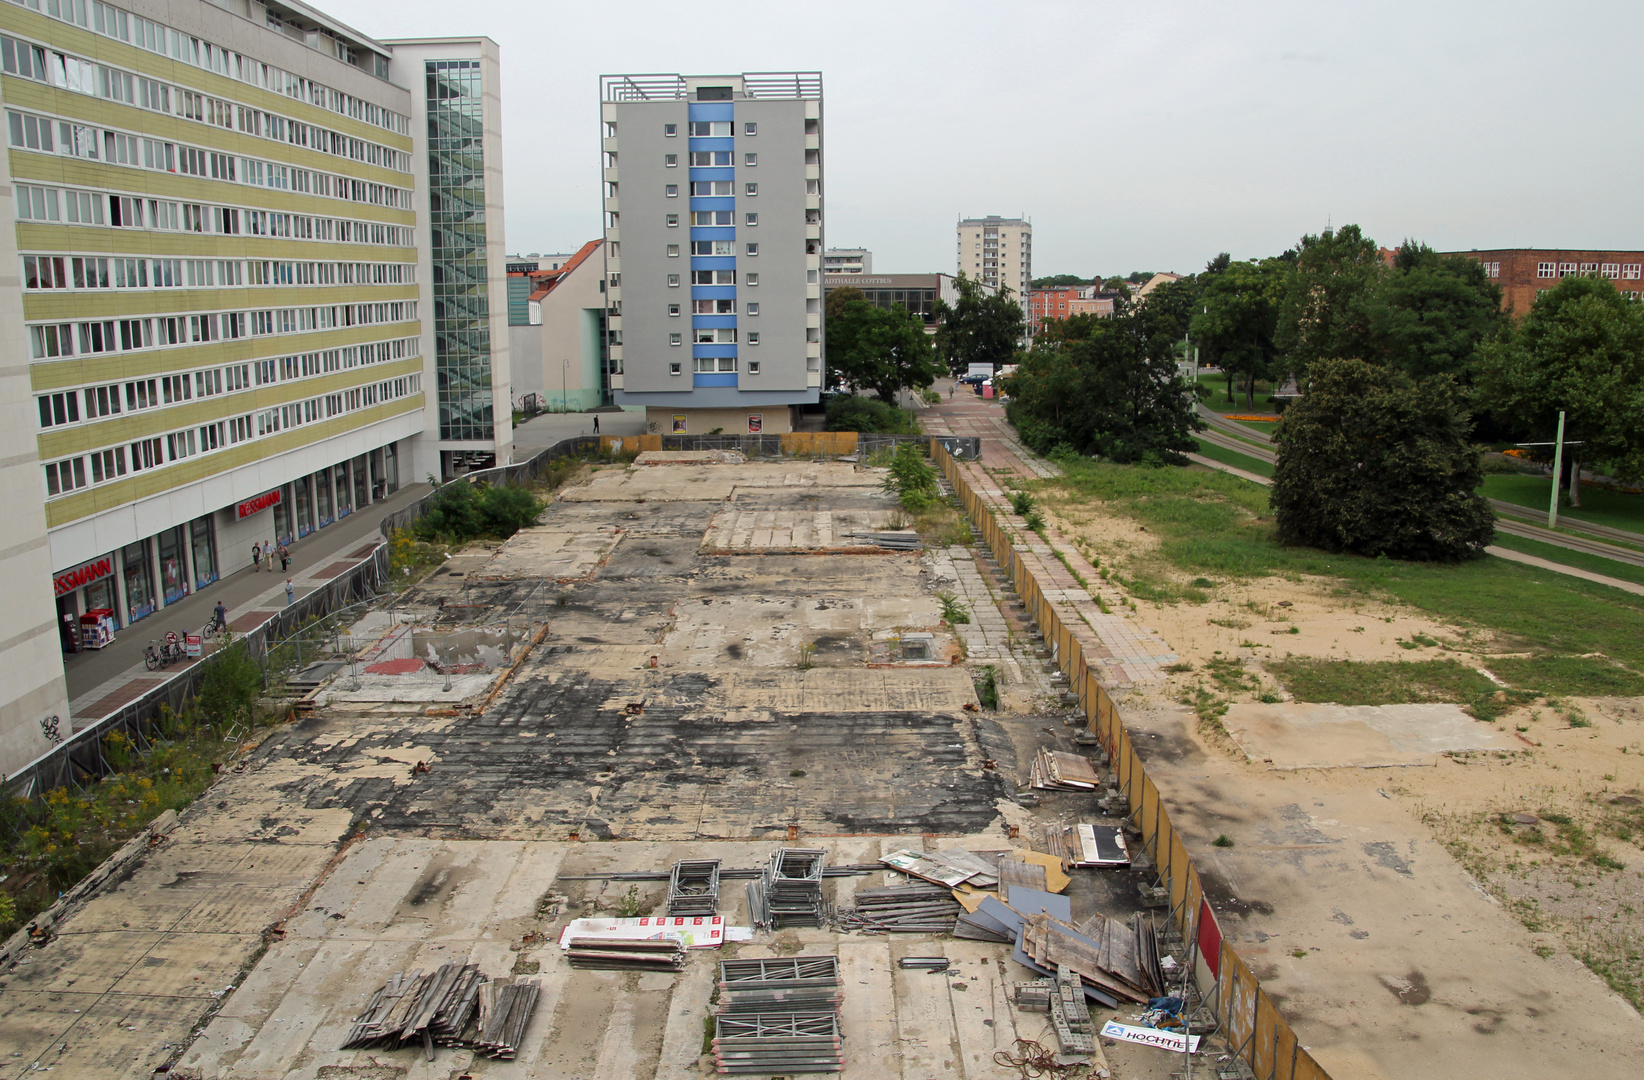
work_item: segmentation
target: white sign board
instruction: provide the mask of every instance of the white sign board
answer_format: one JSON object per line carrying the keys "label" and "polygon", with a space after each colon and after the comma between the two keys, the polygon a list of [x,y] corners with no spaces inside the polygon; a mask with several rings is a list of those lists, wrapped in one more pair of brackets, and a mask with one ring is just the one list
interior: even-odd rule
{"label": "white sign board", "polygon": [[576,919],[570,922],[560,936],[559,943],[562,949],[568,949],[571,939],[630,940],[677,940],[689,948],[717,948],[724,942],[724,916],[690,916],[683,917],[595,918]]}
{"label": "white sign board", "polygon": [[[1101,1037],[1152,1046],[1179,1053],[1183,1052],[1185,1037],[1181,1034],[1168,1031],[1122,1024],[1109,1020],[1100,1031]],[[1195,1035],[1191,1037],[1193,1053],[1197,1051],[1201,1036]]]}

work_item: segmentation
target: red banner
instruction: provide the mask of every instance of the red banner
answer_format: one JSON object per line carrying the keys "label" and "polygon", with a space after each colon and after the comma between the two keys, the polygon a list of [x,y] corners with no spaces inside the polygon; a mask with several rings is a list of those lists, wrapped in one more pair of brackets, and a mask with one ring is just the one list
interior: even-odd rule
{"label": "red banner", "polygon": [[113,561],[111,555],[98,558],[71,570],[55,576],[54,580],[55,596],[62,596],[84,585],[89,584],[113,572]]}
{"label": "red banner", "polygon": [[238,518],[243,519],[277,504],[282,501],[282,489],[275,489],[238,504]]}
{"label": "red banner", "polygon": [[1214,914],[1207,901],[1201,900],[1198,929],[1199,955],[1210,971],[1213,977],[1219,977],[1222,937]]}

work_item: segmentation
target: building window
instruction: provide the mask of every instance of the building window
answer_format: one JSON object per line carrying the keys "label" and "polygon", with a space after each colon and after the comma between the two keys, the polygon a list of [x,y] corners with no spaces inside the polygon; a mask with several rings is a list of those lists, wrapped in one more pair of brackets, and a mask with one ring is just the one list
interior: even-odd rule
{"label": "building window", "polygon": [[746,313],[751,316],[759,316],[759,302],[749,302],[746,306]]}
{"label": "building window", "polygon": [[736,311],[736,301],[732,299],[700,299],[693,301],[693,313],[708,315],[734,315]]}
{"label": "building window", "polygon": [[757,346],[760,342],[760,333],[757,331],[750,331],[747,336],[747,343],[752,346]]}
{"label": "building window", "polygon": [[615,121],[605,121],[605,138],[617,138],[618,127]]}
{"label": "building window", "polygon": [[757,166],[757,154],[751,152],[745,154],[745,167],[753,167]]}
{"label": "building window", "polygon": [[734,196],[733,181],[696,181],[691,184],[691,196]]}
{"label": "building window", "polygon": [[1537,274],[1538,278],[1552,278],[1556,276],[1556,264],[1551,262],[1539,262]]}
{"label": "building window", "polygon": [[667,214],[665,220],[665,226],[671,228],[676,228],[679,224],[679,214]]}
{"label": "building window", "polygon": [[721,210],[719,211],[692,211],[692,225],[697,226],[734,226],[734,212],[729,210]]}
{"label": "building window", "polygon": [[746,226],[753,227],[758,225],[758,213],[746,213],[745,220]]}
{"label": "building window", "polygon": [[667,277],[667,286],[671,288],[679,287],[680,283],[680,276],[677,274],[669,274]]}
{"label": "building window", "polygon": [[737,369],[737,357],[700,357],[695,359],[694,365],[696,373],[734,373]]}
{"label": "building window", "polygon": [[689,123],[689,134],[693,137],[729,137],[733,136],[732,121],[694,121]]}
{"label": "building window", "polygon": [[737,330],[733,328],[698,328],[693,331],[693,342],[700,344],[735,344],[737,340]]}
{"label": "building window", "polygon": [[745,184],[745,196],[758,196],[758,184],[751,182]]}
{"label": "building window", "polygon": [[[677,124],[673,123],[666,123],[663,125],[665,137],[677,137]],[[609,125],[613,130],[614,135],[614,125]]]}
{"label": "building window", "polygon": [[694,167],[728,167],[733,165],[731,151],[691,151],[690,156],[690,164]]}
{"label": "building window", "polygon": [[678,196],[678,184],[669,184],[665,186],[665,197],[674,198]]}
{"label": "building window", "polygon": [[1644,272],[1644,264],[1623,264],[1621,278],[1629,280],[1641,278],[1641,272]]}
{"label": "building window", "polygon": [[1578,273],[1578,264],[1574,262],[1564,262],[1559,265],[1559,277],[1561,277]]}
{"label": "building window", "polygon": [[682,345],[682,333],[669,333],[669,345],[676,347]]}
{"label": "building window", "polygon": [[666,249],[667,257],[672,258],[677,258],[680,254],[680,246],[677,244],[669,244]]}
{"label": "building window", "polygon": [[681,362],[669,362],[669,374],[672,376],[678,376],[682,374],[682,366]]}
{"label": "building window", "polygon": [[1580,264],[1580,273],[1583,275],[1596,274],[1599,270],[1599,264],[1594,262]]}
{"label": "building window", "polygon": [[667,305],[669,317],[674,318],[679,317],[681,313],[681,305],[677,303],[671,303]]}
{"label": "building window", "polygon": [[1620,264],[1603,264],[1601,271],[1604,277],[1617,280],[1620,276]]}
{"label": "building window", "polygon": [[759,245],[756,243],[748,243],[746,246],[746,255],[751,257],[758,255],[758,251]]}
{"label": "building window", "polygon": [[744,131],[745,136],[753,136],[757,135],[757,122],[745,122]]}
{"label": "building window", "polygon": [[673,168],[677,167],[678,161],[678,155],[670,153],[665,155],[665,167],[669,168]]}
{"label": "building window", "polygon": [[760,369],[760,361],[756,360],[749,360],[747,364],[747,370],[749,374],[758,374]]}
{"label": "building window", "polygon": [[749,286],[758,286],[758,272],[750,272],[746,274],[746,284]]}

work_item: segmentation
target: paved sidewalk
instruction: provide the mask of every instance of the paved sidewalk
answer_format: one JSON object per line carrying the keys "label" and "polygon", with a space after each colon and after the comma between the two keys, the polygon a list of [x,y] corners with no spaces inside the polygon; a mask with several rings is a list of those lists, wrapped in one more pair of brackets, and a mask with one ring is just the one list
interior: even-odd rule
{"label": "paved sidewalk", "polygon": [[[144,647],[152,640],[161,640],[166,632],[199,631],[210,618],[219,599],[227,606],[230,627],[238,631],[254,628],[286,604],[285,578],[276,567],[275,572],[253,571],[246,567],[119,631],[114,643],[102,649],[64,657],[73,729],[79,730],[115,711],[188,667],[179,663],[150,673],[143,662]],[[369,556],[379,540],[381,519],[423,497],[430,489],[426,483],[415,483],[292,544],[293,564],[289,572],[299,598]]]}
{"label": "paved sidewalk", "polygon": [[1067,620],[1084,653],[1104,684],[1114,686],[1163,680],[1163,668],[1180,659],[1156,632],[1140,623],[1137,613],[1127,610],[1125,598],[1055,528],[1047,528],[1048,541],[1039,539],[1014,512],[1000,477],[1048,478],[1060,475],[1060,469],[1038,457],[1020,443],[997,402],[978,400],[962,386],[950,402],[947,398],[948,381],[936,385],[945,400],[919,416],[928,434],[976,435],[983,440],[981,460],[959,465],[971,487],[993,510],[998,520],[1017,533],[1016,548],[1051,602],[1077,610],[1080,621]]}

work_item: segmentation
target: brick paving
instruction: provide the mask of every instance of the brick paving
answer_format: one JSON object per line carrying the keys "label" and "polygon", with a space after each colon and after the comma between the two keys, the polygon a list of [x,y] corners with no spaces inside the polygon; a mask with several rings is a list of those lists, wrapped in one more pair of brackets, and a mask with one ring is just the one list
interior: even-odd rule
{"label": "brick paving", "polygon": [[1066,621],[1104,685],[1119,686],[1164,679],[1162,668],[1180,659],[1157,633],[1140,623],[1138,616],[1125,608],[1122,593],[1107,584],[1075,547],[1053,527],[1047,528],[1048,542],[1040,540],[1013,511],[1001,477],[1048,478],[1062,474],[1058,468],[1024,448],[1005,419],[1003,408],[994,402],[977,399],[962,388],[959,394],[921,412],[920,420],[927,433],[981,437],[981,461],[961,463],[961,474],[1001,522],[1019,537],[1015,548],[1051,603],[1075,610],[1081,621]]}
{"label": "brick paving", "polygon": [[163,678],[137,677],[131,679],[87,707],[89,713],[97,717],[107,716],[145,693],[162,682]]}

